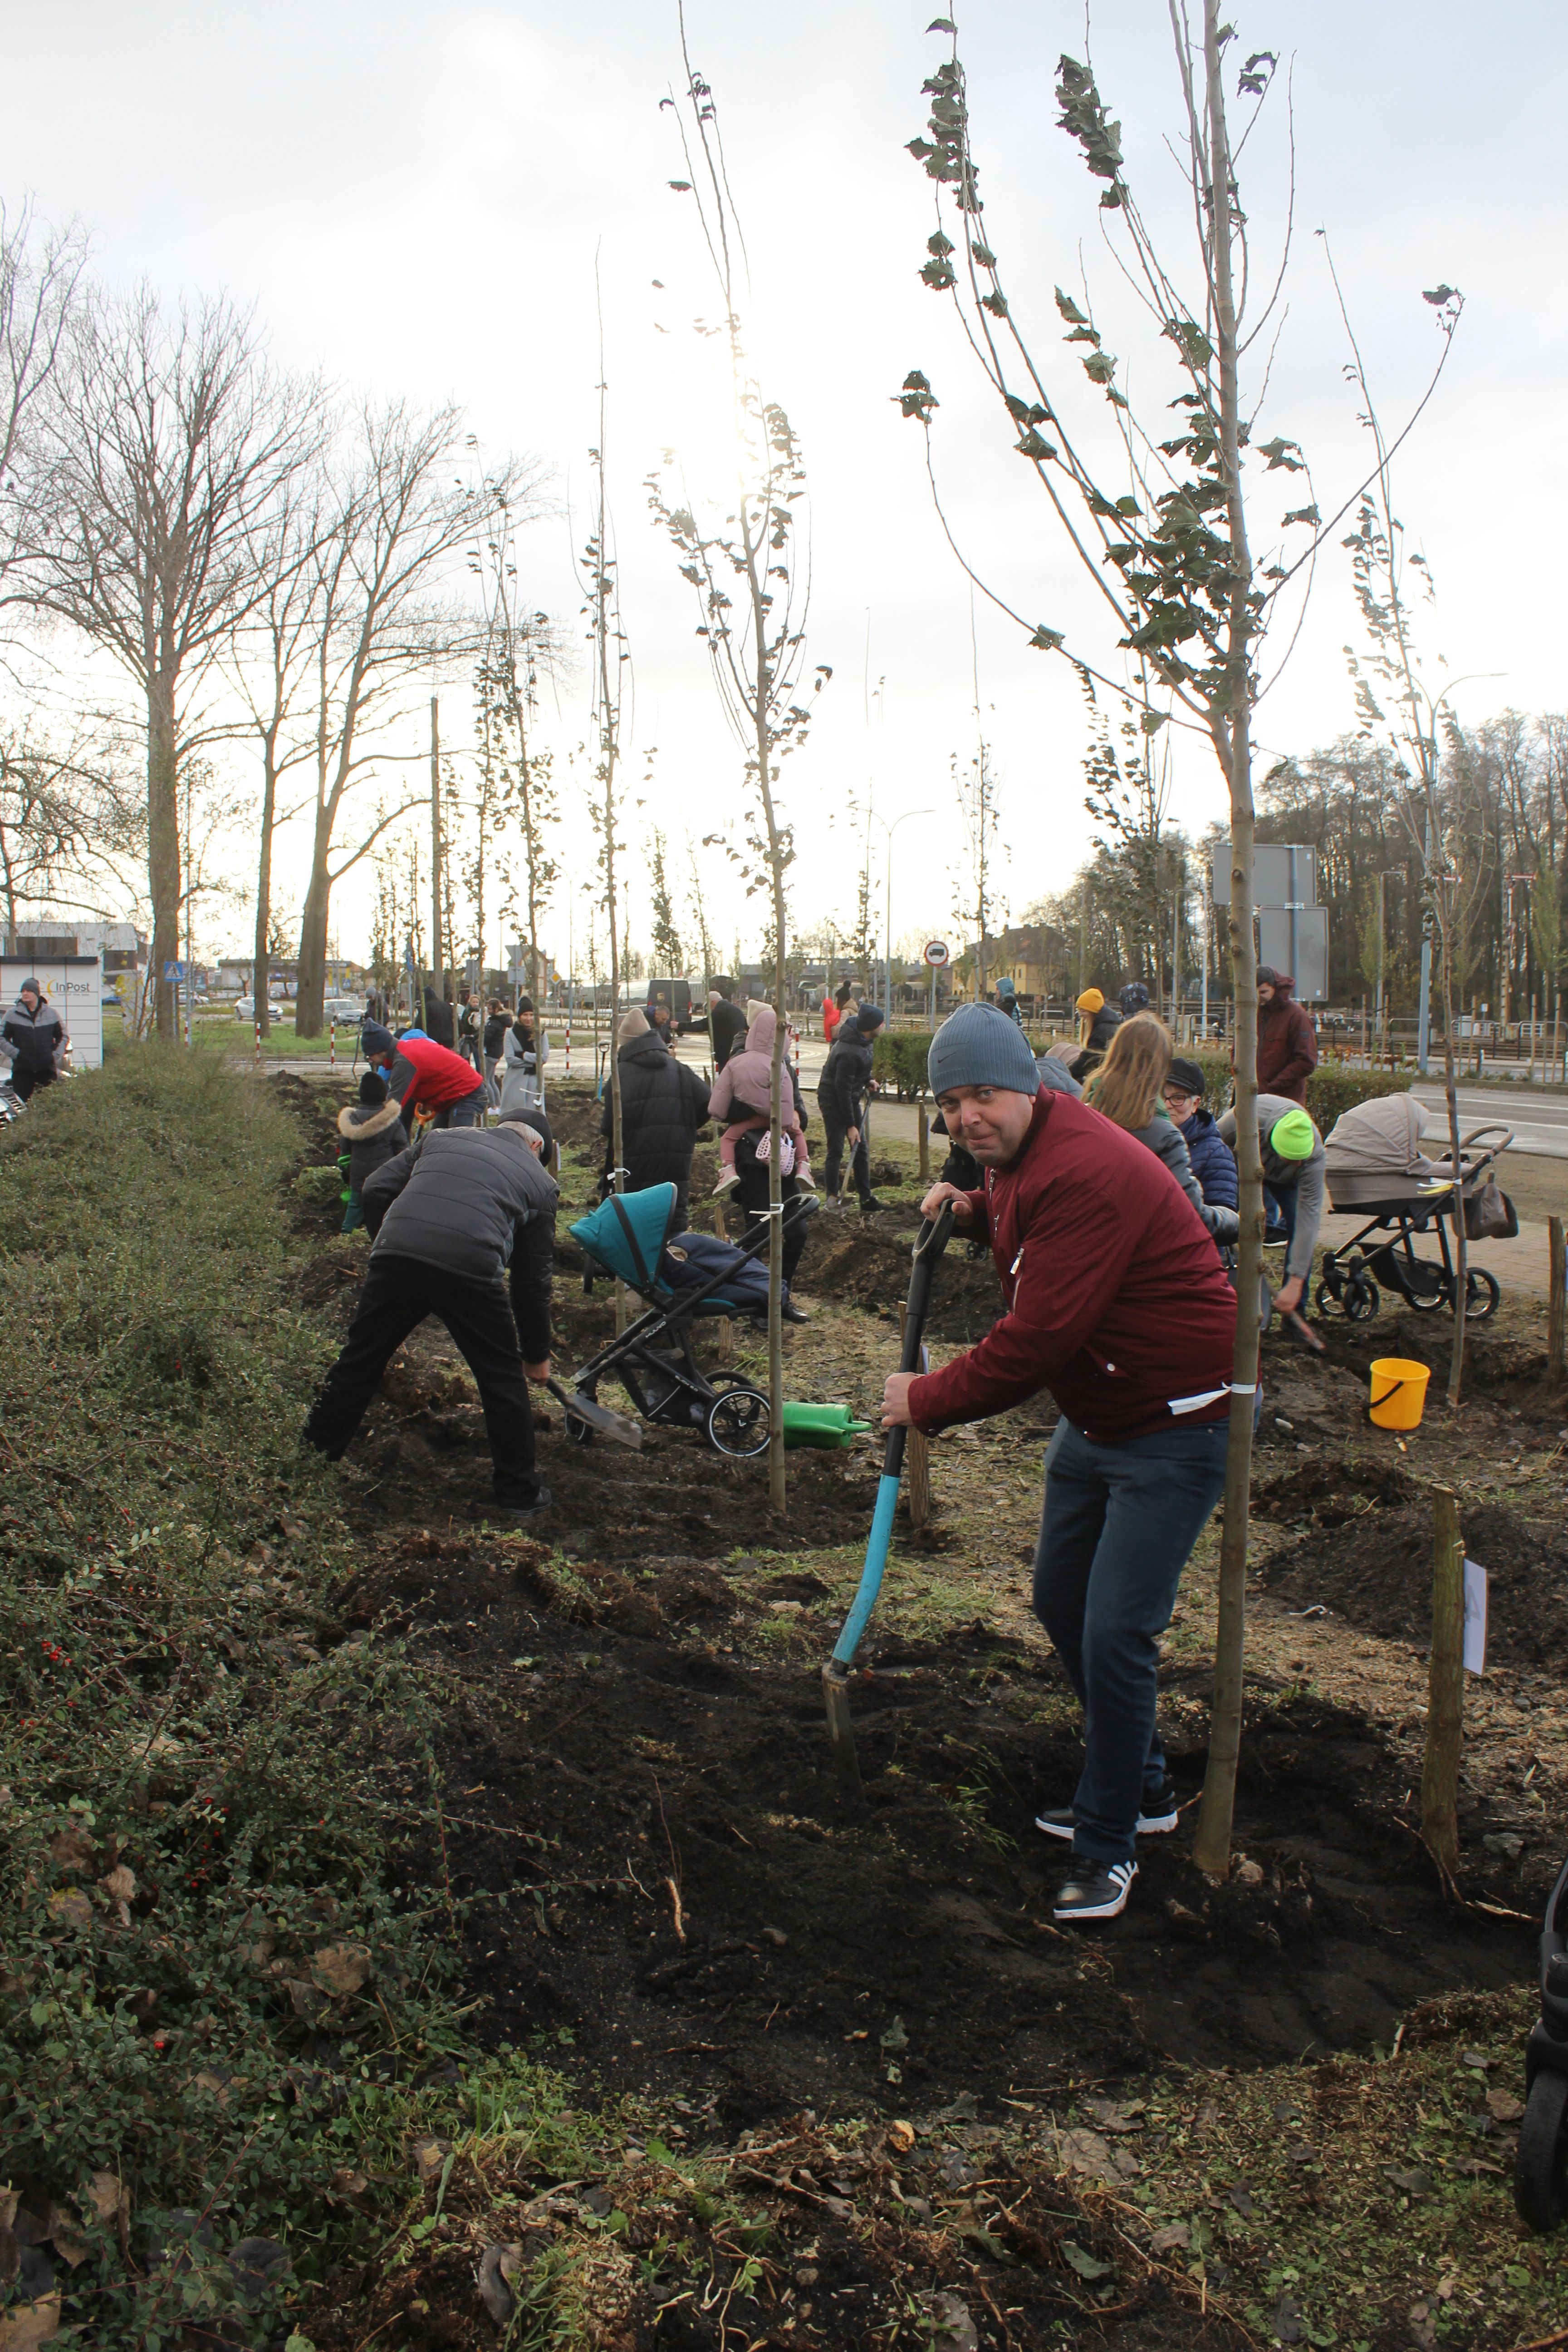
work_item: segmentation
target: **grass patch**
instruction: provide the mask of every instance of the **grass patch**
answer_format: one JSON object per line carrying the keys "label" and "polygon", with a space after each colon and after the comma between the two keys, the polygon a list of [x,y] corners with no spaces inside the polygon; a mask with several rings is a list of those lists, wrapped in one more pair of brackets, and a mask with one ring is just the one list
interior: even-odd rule
{"label": "grass patch", "polygon": [[289,1297],[295,1262],[282,1200],[300,1137],[262,1087],[208,1058],[142,1046],[49,1096],[0,1143],[0,1373],[11,1400],[0,1522],[0,2166],[47,2239],[0,2289],[0,2307],[62,2292],[64,2318],[100,2347],[158,2345],[195,2320],[256,2342],[331,2253],[333,2182],[409,2082],[460,2042],[444,1946],[453,1916],[441,1884],[413,1884],[407,1840],[434,1809],[427,1691],[392,1644],[334,1642],[327,1598],[350,1564],[331,1481],[297,1446],[307,1396],[331,1349]]}

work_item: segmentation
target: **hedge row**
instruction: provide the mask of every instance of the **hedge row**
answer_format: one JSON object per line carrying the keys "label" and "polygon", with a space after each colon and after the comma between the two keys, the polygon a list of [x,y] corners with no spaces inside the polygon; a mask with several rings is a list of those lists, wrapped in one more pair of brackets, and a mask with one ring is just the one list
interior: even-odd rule
{"label": "hedge row", "polygon": [[[1363,1101],[1409,1090],[1409,1076],[1393,1072],[1356,1068],[1336,1063],[1320,1066],[1307,1082],[1307,1107],[1321,1132],[1326,1134],[1344,1110]],[[919,1032],[903,1031],[879,1034],[875,1044],[873,1073],[901,1099],[916,1099],[928,1094],[929,1034]],[[1205,1075],[1206,1103],[1216,1112],[1229,1103],[1232,1074],[1228,1053],[1208,1050],[1189,1050],[1184,1057],[1195,1063]],[[1044,1040],[1030,1040],[1035,1052],[1045,1051]]]}

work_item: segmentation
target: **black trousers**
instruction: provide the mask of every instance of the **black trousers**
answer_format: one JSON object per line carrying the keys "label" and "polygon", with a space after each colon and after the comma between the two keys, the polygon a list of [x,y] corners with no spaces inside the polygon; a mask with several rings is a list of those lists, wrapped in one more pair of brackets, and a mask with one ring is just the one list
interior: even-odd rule
{"label": "black trousers", "polygon": [[[748,1219],[745,1240],[752,1241],[769,1207],[769,1164],[756,1160],[754,1140],[747,1136],[738,1141],[735,1162],[738,1180],[733,1197]],[[786,1285],[792,1282],[807,1237],[808,1213],[800,1196],[796,1179],[792,1175],[781,1178],[781,1192],[784,1207],[783,1275]],[[758,1251],[759,1262],[766,1268],[767,1251]]]}
{"label": "black trousers", "polygon": [[10,1081],[15,1092],[23,1102],[28,1101],[37,1088],[58,1082],[58,1074],[52,1065],[41,1069],[29,1068],[17,1062],[12,1067]]}
{"label": "black trousers", "polygon": [[[826,1195],[831,1199],[838,1194],[841,1162],[847,1140],[847,1128],[819,1098],[826,1133],[824,1184]],[[849,1167],[849,1178],[861,1200],[869,1199],[871,1192],[868,1149],[863,1123],[860,1127],[860,1140],[854,1150]]]}
{"label": "black trousers", "polygon": [[499,1503],[515,1507],[529,1505],[538,1496],[531,1411],[512,1310],[503,1284],[465,1279],[416,1259],[375,1253],[370,1258],[359,1303],[340,1357],[319,1391],[305,1426],[304,1440],[334,1460],[341,1458],[357,1429],[389,1359],[426,1315],[436,1314],[450,1333],[479,1386],[494,1468],[494,1491]]}

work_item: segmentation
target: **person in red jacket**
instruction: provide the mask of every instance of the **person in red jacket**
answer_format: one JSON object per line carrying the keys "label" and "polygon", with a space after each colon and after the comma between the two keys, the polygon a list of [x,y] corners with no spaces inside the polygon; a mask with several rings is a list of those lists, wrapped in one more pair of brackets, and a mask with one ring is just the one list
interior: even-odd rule
{"label": "person in red jacket", "polygon": [[426,1035],[406,1034],[395,1041],[390,1032],[378,1024],[365,1024],[361,1036],[370,1064],[387,1076],[389,1091],[401,1104],[406,1123],[418,1108],[432,1113],[437,1128],[481,1126],[485,1123],[485,1079],[469,1060]]}
{"label": "person in red jacket", "polygon": [[844,1019],[854,992],[852,982],[845,981],[834,995],[825,994],[821,1007],[822,1030],[825,1040],[830,1047]]}
{"label": "person in red jacket", "polygon": [[1283,1097],[1305,1108],[1307,1082],[1318,1064],[1316,1031],[1309,1013],[1292,999],[1293,978],[1260,964],[1258,970],[1258,1020],[1257,1058],[1258,1093]]}
{"label": "person in red jacket", "polygon": [[1054,1904],[1058,1920],[1102,1919],[1122,1910],[1136,1870],[1135,1834],[1174,1829],[1178,1810],[1155,1720],[1158,1649],[1187,1559],[1223,1489],[1237,1305],[1204,1225],[1174,1178],[1156,1155],[1081,1100],[1041,1087],[1026,1039],[992,1007],[977,1003],[957,1011],[931,1040],[930,1080],[950,1132],[982,1167],[984,1186],[969,1193],[940,1181],[921,1202],[927,1216],[950,1201],[958,1230],[989,1237],[1007,1310],[980,1344],[934,1372],[888,1379],[882,1421],[932,1431],[1000,1412],[1047,1388],[1062,1415],[1047,1453],[1044,1511],[1034,1570],[1033,1606],[1085,1706],[1085,1764],[1071,1806],[1037,1815],[1042,1831],[1072,1842],[1072,1868]]}

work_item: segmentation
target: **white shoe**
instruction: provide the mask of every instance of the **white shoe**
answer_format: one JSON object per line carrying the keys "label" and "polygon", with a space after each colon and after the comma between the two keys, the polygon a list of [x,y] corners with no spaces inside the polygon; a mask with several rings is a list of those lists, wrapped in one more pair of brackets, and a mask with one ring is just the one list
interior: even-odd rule
{"label": "white shoe", "polygon": [[809,1169],[801,1169],[796,1171],[796,1181],[802,1187],[815,1192],[816,1189],[815,1180]]}
{"label": "white shoe", "polygon": [[727,1169],[721,1176],[713,1190],[713,1196],[722,1195],[738,1184],[740,1181],[738,1171]]}

